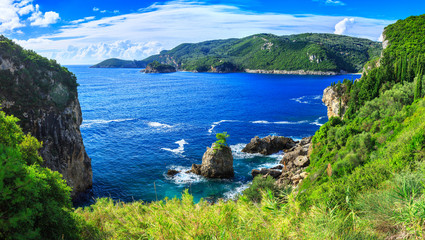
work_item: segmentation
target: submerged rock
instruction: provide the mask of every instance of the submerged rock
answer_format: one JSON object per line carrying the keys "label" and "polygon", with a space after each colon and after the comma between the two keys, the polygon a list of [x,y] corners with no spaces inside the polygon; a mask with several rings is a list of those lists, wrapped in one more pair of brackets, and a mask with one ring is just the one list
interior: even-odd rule
{"label": "submerged rock", "polygon": [[201,165],[197,164],[192,164],[192,172],[198,175],[201,175],[205,177],[212,178],[232,178],[234,175],[233,162],[233,158],[232,153],[230,147],[226,146],[221,146],[221,148],[216,150],[214,149],[215,143],[209,149],[207,146],[207,149],[203,156]]}
{"label": "submerged rock", "polygon": [[174,169],[170,169],[167,171],[167,175],[169,176],[173,176],[172,177],[176,175],[182,171],[179,171]]}
{"label": "submerged rock", "polygon": [[295,146],[296,143],[290,138],[279,136],[268,136],[261,139],[257,136],[250,140],[252,141],[246,145],[242,152],[251,153],[259,153],[264,155],[268,155],[279,152],[280,151],[289,149]]}

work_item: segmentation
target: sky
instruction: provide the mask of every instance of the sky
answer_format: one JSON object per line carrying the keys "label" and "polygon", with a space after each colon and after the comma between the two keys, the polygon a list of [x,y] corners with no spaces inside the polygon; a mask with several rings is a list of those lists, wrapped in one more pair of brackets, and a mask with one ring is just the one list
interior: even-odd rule
{"label": "sky", "polygon": [[0,34],[12,39],[25,48],[34,50],[45,57],[52,58],[65,65],[74,65],[93,64],[112,57],[131,60],[141,60],[162,50],[168,50],[182,43],[194,43],[207,40],[233,38],[240,38],[259,33],[270,33],[278,35],[285,35],[309,32],[320,33],[331,33],[366,38],[376,41],[381,40],[383,29],[397,20],[425,13],[425,0],[307,0],[185,0],[169,1],[91,0],[0,0]]}

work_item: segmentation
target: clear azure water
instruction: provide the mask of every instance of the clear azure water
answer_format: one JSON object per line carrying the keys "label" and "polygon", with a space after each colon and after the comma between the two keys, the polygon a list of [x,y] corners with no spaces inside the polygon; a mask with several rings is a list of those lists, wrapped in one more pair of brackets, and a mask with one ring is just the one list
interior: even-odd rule
{"label": "clear azure water", "polygon": [[[93,178],[92,198],[107,197],[124,201],[142,200],[149,201],[159,199],[177,197],[187,188],[197,201],[201,198],[213,199],[233,197],[247,186],[252,179],[250,173],[252,169],[275,166],[280,159],[281,153],[266,157],[254,154],[245,154],[240,151],[254,136],[280,135],[300,139],[314,134],[327,119],[326,108],[321,101],[323,90],[332,83],[345,78],[352,79],[354,75],[332,76],[303,76],[236,73],[226,74],[180,72],[168,74],[144,74],[135,69],[94,69],[87,66],[68,66],[69,70],[76,74],[79,85],[79,98],[84,118],[81,130],[88,155],[92,158]],[[209,180],[193,174],[181,173],[173,178],[166,176],[167,169],[189,170],[193,163],[201,164],[203,152],[215,141],[215,134],[226,130],[230,136],[228,142],[233,151],[235,176],[232,180]],[[89,200],[78,205],[90,204]]]}

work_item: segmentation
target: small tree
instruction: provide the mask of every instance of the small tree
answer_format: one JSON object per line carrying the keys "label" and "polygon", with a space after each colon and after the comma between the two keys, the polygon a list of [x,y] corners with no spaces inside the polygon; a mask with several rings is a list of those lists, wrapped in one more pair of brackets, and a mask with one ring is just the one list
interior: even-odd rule
{"label": "small tree", "polygon": [[223,147],[221,146],[228,146],[227,142],[227,138],[230,136],[226,133],[228,132],[224,132],[222,133],[217,133],[216,136],[217,140],[214,145],[214,148],[213,146],[214,151],[219,150]]}
{"label": "small tree", "polygon": [[416,80],[416,83],[414,95],[414,100],[416,100],[422,98],[422,87],[423,77],[424,76],[421,75],[417,76],[415,80]]}

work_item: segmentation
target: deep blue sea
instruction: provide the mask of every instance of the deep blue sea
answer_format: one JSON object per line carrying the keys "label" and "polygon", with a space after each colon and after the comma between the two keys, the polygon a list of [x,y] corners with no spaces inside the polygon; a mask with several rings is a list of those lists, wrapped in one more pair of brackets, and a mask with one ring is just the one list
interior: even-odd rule
{"label": "deep blue sea", "polygon": [[[352,79],[355,75],[331,76],[303,76],[236,73],[227,74],[179,72],[168,74],[141,74],[138,69],[94,69],[87,66],[68,66],[69,70],[76,74],[79,83],[78,92],[84,120],[81,129],[87,153],[92,158],[93,186],[91,198],[108,197],[125,201],[141,200],[150,201],[158,199],[178,197],[187,188],[197,201],[201,198],[213,199],[222,198],[232,198],[244,189],[252,179],[250,173],[252,169],[276,165],[282,154],[276,154],[266,157],[258,155],[241,153],[241,149],[255,136],[279,135],[300,139],[314,134],[327,119],[326,108],[321,101],[323,90],[332,83],[345,78]],[[204,151],[216,140],[215,134],[225,131],[230,135],[228,142],[232,149],[234,158],[235,177],[230,180],[209,180],[192,174],[180,173],[174,178],[166,177],[167,169],[189,170],[193,163],[201,164]],[[87,204],[91,202],[78,203]]]}

